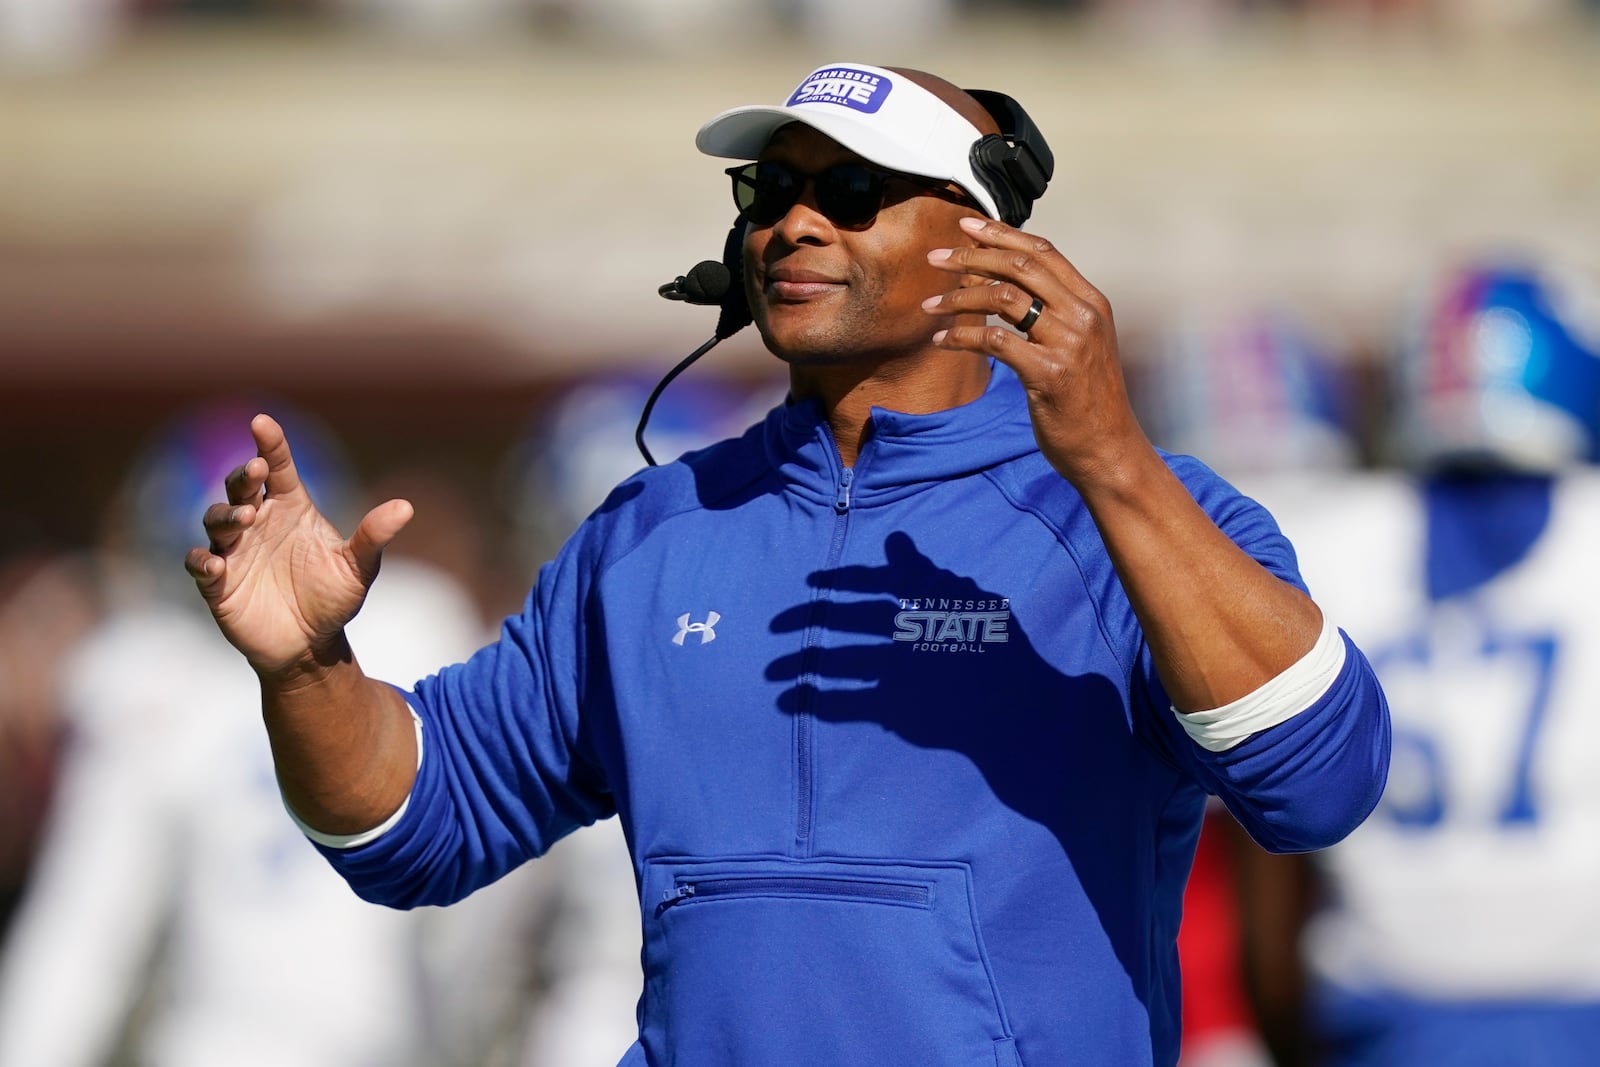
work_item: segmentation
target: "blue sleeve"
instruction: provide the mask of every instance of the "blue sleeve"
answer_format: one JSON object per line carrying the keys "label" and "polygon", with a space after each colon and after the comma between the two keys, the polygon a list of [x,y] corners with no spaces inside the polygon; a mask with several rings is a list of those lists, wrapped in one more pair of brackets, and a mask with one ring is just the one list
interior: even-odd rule
{"label": "blue sleeve", "polygon": [[1387,702],[1366,657],[1342,632],[1346,654],[1344,667],[1328,691],[1310,707],[1281,724],[1255,734],[1227,751],[1211,753],[1190,741],[1180,725],[1174,726],[1198,780],[1220,799],[1256,842],[1271,852],[1304,852],[1331,846],[1353,831],[1375,808],[1387,779],[1391,742]]}
{"label": "blue sleeve", "polygon": [[[1341,630],[1346,662],[1332,685],[1311,707],[1221,753],[1208,752],[1189,737],[1170,706],[1147,647],[1142,650],[1139,687],[1148,700],[1141,713],[1157,724],[1158,743],[1208,791],[1219,798],[1258,844],[1272,852],[1310,851],[1332,845],[1353,831],[1375,808],[1386,781],[1391,747],[1388,705],[1373,669],[1359,648]],[[1279,578],[1307,592],[1293,548],[1268,511],[1188,457],[1173,457],[1173,466],[1214,521],[1237,544]]]}
{"label": "blue sleeve", "polygon": [[521,614],[506,620],[499,640],[461,663],[419,682],[405,697],[422,721],[422,759],[406,812],[395,826],[371,843],[350,849],[319,847],[362,898],[396,907],[451,903],[494,881],[524,861],[540,855],[566,833],[614,813],[613,801],[597,764],[580,743],[579,714],[583,666],[583,589],[576,551],[571,547],[545,567]]}

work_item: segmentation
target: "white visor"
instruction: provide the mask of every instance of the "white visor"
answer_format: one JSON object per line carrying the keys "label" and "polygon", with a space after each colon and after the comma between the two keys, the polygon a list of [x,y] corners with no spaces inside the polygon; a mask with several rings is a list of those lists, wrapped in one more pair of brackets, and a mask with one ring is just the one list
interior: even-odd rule
{"label": "white visor", "polygon": [[756,160],[780,126],[797,121],[817,130],[863,158],[891,170],[955,183],[973,197],[991,219],[1000,217],[995,200],[974,171],[969,155],[982,133],[940,98],[903,76],[876,66],[838,62],[820,67],[806,77],[782,106],[753,105],[726,110],[705,123],[696,134],[696,148],[708,155],[739,160]]}

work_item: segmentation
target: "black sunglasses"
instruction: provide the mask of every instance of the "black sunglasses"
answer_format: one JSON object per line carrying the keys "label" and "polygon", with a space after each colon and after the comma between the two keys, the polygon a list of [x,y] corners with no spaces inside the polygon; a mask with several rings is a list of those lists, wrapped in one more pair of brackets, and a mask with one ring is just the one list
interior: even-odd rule
{"label": "black sunglasses", "polygon": [[983,210],[967,193],[946,188],[943,181],[890,171],[859,163],[838,164],[811,176],[777,161],[761,161],[728,168],[725,172],[731,177],[734,197],[741,218],[755,225],[766,226],[776,223],[798,202],[808,181],[812,184],[817,209],[835,225],[846,228],[863,228],[871,224],[885,203],[891,181],[912,185],[921,193]]}

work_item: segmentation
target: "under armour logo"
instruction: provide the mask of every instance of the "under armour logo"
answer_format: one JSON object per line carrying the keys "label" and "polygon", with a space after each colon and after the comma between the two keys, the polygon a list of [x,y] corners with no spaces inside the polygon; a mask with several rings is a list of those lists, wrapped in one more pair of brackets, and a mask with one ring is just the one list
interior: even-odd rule
{"label": "under armour logo", "polygon": [[677,620],[678,630],[673,639],[673,644],[682,646],[688,634],[695,633],[700,635],[702,645],[710,642],[716,639],[715,626],[722,618],[717,611],[709,611],[705,622],[691,622],[689,613],[681,614]]}

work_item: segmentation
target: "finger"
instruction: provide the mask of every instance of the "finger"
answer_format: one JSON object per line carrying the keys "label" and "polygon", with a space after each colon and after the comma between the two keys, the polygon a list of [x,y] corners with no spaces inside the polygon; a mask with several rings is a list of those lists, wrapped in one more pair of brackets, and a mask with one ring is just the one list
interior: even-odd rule
{"label": "finger", "polygon": [[266,462],[258,456],[235,468],[224,478],[224,487],[228,502],[237,505],[254,504],[259,503],[268,468]]}
{"label": "finger", "polygon": [[1030,331],[1037,328],[1048,307],[1041,298],[1011,282],[1001,282],[989,285],[966,287],[928,298],[921,306],[930,314],[943,316],[969,314],[998,315],[1015,326],[1020,326],[1032,310],[1036,299],[1040,301],[1040,314],[1030,325]]}
{"label": "finger", "polygon": [[266,462],[264,487],[268,497],[279,497],[304,492],[287,438],[280,424],[268,414],[258,414],[251,421],[250,428],[258,449],[259,456]]}
{"label": "finger", "polygon": [[934,250],[927,255],[930,265],[949,272],[988,280],[989,284],[965,285],[944,295],[960,295],[963,300],[981,302],[991,297],[987,290],[1008,286],[1028,294],[1021,302],[1024,309],[1037,296],[1053,306],[1084,303],[1049,261],[1029,253],[995,248],[964,247]]}
{"label": "finger", "polygon": [[1000,221],[975,217],[966,217],[960,220],[960,225],[978,244],[992,250],[1001,250],[1022,255],[1045,266],[1056,277],[1060,278],[1068,289],[1078,297],[1092,304],[1104,301],[1104,297],[1051,242],[1040,236],[1016,229]]}
{"label": "finger", "polygon": [[1051,366],[1052,362],[1046,357],[1047,348],[1031,343],[1028,337],[1000,326],[953,326],[933,334],[933,342],[940,347],[970,351],[993,356],[1013,369],[1024,382],[1031,380]]}
{"label": "finger", "polygon": [[202,518],[202,523],[208,537],[211,552],[223,556],[233,548],[244,531],[254,524],[258,511],[253,505],[236,505],[229,503],[217,503],[208,507]]}
{"label": "finger", "polygon": [[347,543],[347,549],[364,584],[370,585],[378,572],[382,551],[399,533],[414,515],[414,508],[407,500],[392,499],[371,509],[363,518]]}
{"label": "finger", "polygon": [[187,553],[184,563],[186,571],[194,580],[200,592],[208,601],[220,594],[226,574],[226,562],[220,557],[202,548],[193,548]]}
{"label": "finger", "polygon": [[[929,298],[921,306],[932,315],[998,315],[1020,329],[1037,300],[1041,303],[1040,316],[1048,308],[1057,308],[1071,315],[1090,308],[1043,261],[1025,253],[988,248],[936,249],[928,255],[930,264],[941,269],[987,280],[985,284],[967,284]],[[1037,328],[1037,318],[1027,324],[1029,334]]]}

